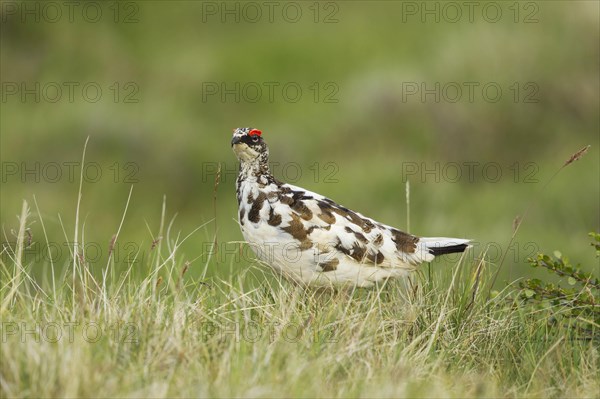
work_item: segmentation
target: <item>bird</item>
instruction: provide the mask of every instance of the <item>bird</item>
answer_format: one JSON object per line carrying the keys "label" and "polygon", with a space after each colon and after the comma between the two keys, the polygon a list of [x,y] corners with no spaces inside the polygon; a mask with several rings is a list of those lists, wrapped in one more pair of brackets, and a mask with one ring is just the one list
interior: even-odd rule
{"label": "bird", "polygon": [[469,247],[470,239],[438,237],[418,237],[382,223],[349,209],[322,195],[294,185],[285,183],[274,177],[269,168],[269,149],[259,129],[247,127],[234,129],[231,146],[239,162],[239,170],[236,182],[236,192],[238,207],[238,220],[244,240],[253,249],[258,259],[269,266],[278,274],[294,283],[308,287],[323,288],[351,287],[371,288],[390,279],[404,277],[416,270],[421,263],[432,261],[435,256],[463,252]]}

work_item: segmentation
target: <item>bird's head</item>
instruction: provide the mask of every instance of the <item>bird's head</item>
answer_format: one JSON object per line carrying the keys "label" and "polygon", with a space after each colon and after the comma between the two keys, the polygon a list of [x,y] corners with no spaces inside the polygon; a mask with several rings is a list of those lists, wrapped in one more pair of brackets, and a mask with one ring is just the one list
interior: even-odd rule
{"label": "bird's head", "polygon": [[261,136],[262,132],[260,130],[249,127],[234,129],[231,144],[234,152],[241,163],[251,163],[256,161],[263,162],[268,162],[268,148],[265,142]]}

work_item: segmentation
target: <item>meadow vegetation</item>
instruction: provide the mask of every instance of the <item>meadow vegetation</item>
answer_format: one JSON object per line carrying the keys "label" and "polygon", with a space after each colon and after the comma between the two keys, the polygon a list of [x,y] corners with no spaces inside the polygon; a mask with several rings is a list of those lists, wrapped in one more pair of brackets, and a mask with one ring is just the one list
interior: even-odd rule
{"label": "meadow vegetation", "polygon": [[[598,255],[589,245],[588,233],[600,231],[600,141],[599,2],[481,2],[503,8],[503,17],[493,24],[477,13],[473,22],[424,19],[403,7],[427,2],[325,2],[316,19],[312,2],[295,2],[304,12],[302,20],[246,21],[207,13],[206,4],[219,6],[222,2],[149,2],[105,3],[101,20],[91,23],[77,14],[51,22],[8,12],[5,1],[0,9],[0,69],[2,74],[0,230],[0,397],[330,396],[335,397],[599,397]],[[270,148],[275,177],[322,194],[384,223],[418,235],[472,238],[474,246],[464,254],[438,258],[405,281],[391,281],[374,290],[319,292],[305,290],[274,277],[241,242],[234,187],[237,165],[230,148],[231,129],[242,126],[260,127]],[[304,94],[295,102],[278,90],[270,100],[267,85],[300,87]],[[101,88],[103,95],[93,102],[79,90],[86,85]],[[222,94],[239,86],[266,90],[256,102],[252,91]],[[487,86],[503,90],[497,100],[481,90]],[[66,91],[56,100],[55,87]],[[457,86],[464,93],[455,102]],[[72,101],[66,88],[75,87]],[[476,87],[472,101],[467,88]],[[334,20],[323,20],[334,9]]]}

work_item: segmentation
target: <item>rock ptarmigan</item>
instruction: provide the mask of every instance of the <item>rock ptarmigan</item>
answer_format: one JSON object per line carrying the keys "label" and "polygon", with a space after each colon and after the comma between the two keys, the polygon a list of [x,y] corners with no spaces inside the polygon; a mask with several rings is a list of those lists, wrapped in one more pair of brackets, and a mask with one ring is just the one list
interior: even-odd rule
{"label": "rock ptarmigan", "polygon": [[236,191],[239,208],[239,222],[243,236],[256,253],[257,257],[286,278],[303,285],[315,287],[343,286],[369,287],[386,279],[405,276],[423,262],[429,262],[437,255],[464,251],[468,246],[470,240],[453,238],[434,238],[418,237],[380,223],[342,206],[319,194],[277,180],[269,171],[269,150],[259,130],[251,128],[238,128],[234,130],[231,146],[241,164],[236,184]]}

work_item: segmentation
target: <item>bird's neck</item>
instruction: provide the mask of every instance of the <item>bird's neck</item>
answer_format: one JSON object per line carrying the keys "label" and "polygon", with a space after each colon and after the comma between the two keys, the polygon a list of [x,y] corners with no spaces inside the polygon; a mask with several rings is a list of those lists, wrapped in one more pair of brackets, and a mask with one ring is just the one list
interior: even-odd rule
{"label": "bird's neck", "polygon": [[268,154],[263,154],[256,159],[241,162],[238,177],[238,185],[242,182],[264,184],[274,180],[270,172]]}

